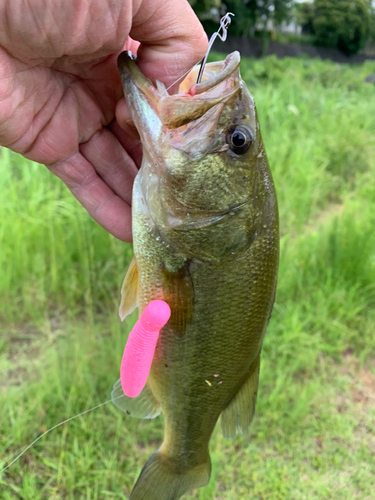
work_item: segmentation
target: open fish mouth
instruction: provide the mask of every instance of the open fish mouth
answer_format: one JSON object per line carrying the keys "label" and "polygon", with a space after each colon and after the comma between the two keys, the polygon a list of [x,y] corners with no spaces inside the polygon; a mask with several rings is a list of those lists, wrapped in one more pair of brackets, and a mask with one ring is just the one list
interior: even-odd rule
{"label": "open fish mouth", "polygon": [[144,76],[136,64],[133,55],[128,52],[123,52],[118,59],[119,72],[126,78],[130,78],[136,87],[146,96],[149,103],[159,118],[162,124],[168,129],[175,129],[183,126],[202,117],[208,110],[221,103],[225,103],[239,90],[240,84],[239,68],[240,62],[240,53],[236,51],[227,56],[224,61],[209,63],[205,66],[202,82],[198,84],[196,83],[199,67],[194,67],[181,83],[177,94],[169,95],[167,90],[163,84],[159,82],[153,83]]}
{"label": "open fish mouth", "polygon": [[[118,62],[124,93],[132,119],[139,133],[143,148],[143,161],[138,183],[153,224],[163,233],[173,230],[179,232],[202,229],[222,223],[229,217],[233,220],[240,218],[244,206],[252,197],[254,190],[249,180],[244,183],[235,181],[239,175],[247,181],[253,164],[258,161],[255,153],[258,147],[257,142],[256,114],[254,102],[239,74],[240,52],[232,52],[223,61],[206,64],[201,83],[196,83],[199,67],[193,68],[181,82],[178,93],[170,95],[164,85],[157,81],[153,83],[143,75],[131,54],[124,52],[119,57]],[[230,133],[237,128],[247,141],[245,150],[237,155],[233,150],[238,146],[230,144]]]}

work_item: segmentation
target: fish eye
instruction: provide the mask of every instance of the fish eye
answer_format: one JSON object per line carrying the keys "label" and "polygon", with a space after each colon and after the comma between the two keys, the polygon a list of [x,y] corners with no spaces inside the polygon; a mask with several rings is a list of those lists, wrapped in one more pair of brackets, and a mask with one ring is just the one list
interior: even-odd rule
{"label": "fish eye", "polygon": [[228,131],[226,137],[226,141],[232,151],[237,155],[241,155],[247,152],[251,145],[253,140],[253,136],[251,132],[247,127],[241,126],[236,126]]}

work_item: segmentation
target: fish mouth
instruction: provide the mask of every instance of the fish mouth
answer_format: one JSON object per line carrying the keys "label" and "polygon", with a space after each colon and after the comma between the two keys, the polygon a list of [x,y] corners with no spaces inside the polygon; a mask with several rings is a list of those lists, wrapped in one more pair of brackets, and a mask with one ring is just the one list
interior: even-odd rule
{"label": "fish mouth", "polygon": [[240,63],[240,53],[236,51],[227,56],[224,61],[206,64],[201,84],[196,83],[199,67],[194,67],[188,74],[181,83],[177,94],[169,95],[163,84],[155,81],[155,85],[142,74],[135,61],[135,57],[129,52],[122,52],[118,59],[118,65],[121,75],[128,74],[139,91],[146,96],[150,106],[159,118],[163,126],[169,129],[175,129],[186,125],[200,118],[209,110],[219,104],[227,102],[239,89],[240,85],[239,67]]}

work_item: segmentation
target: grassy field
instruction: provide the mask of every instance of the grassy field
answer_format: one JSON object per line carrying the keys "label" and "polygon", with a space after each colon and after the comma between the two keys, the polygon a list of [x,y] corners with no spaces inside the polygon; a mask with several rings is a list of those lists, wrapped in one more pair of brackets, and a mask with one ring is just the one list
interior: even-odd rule
{"label": "grassy field", "polygon": [[[357,66],[342,66],[316,60],[290,59],[279,61],[271,57],[261,61],[244,60],[241,72],[256,100],[262,130],[278,194],[282,234],[279,285],[275,307],[264,346],[257,411],[249,433],[232,441],[224,440],[217,428],[211,443],[213,474],[209,486],[183,498],[205,500],[347,500],[352,499],[371,500],[375,487],[375,86],[363,82],[364,78],[375,71],[375,62]],[[131,247],[113,239],[95,224],[61,184],[46,170],[2,149],[0,167],[0,470],[20,451],[51,426],[109,399],[112,385],[118,377],[120,361],[130,323],[121,325],[117,315],[120,285],[131,254]],[[143,464],[161,442],[163,431],[162,417],[152,421],[135,421],[108,404],[49,433],[0,477],[0,500],[126,499]]]}

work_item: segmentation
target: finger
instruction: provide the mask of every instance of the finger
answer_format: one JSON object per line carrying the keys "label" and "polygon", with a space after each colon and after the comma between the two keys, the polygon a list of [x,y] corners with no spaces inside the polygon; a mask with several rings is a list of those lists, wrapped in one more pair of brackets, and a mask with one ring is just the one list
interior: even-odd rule
{"label": "finger", "polygon": [[140,42],[137,41],[128,36],[123,50],[129,51],[133,53],[135,55],[137,55],[137,51],[139,47],[140,43]]}
{"label": "finger", "polygon": [[142,160],[142,146],[137,132],[137,138],[135,138],[122,129],[119,125],[115,119],[110,125],[110,129],[119,141],[123,147],[127,152],[134,162],[138,170],[140,168]]}
{"label": "finger", "polygon": [[131,117],[125,98],[123,98],[117,103],[115,112],[117,121],[121,128],[129,135],[135,139],[139,139],[139,134],[137,130],[134,125],[134,123]]}
{"label": "finger", "polygon": [[136,165],[115,135],[106,127],[97,132],[85,143],[81,144],[79,149],[84,158],[91,164],[99,175],[115,194],[125,201],[127,204],[131,205],[132,188],[135,177],[138,171]]}
{"label": "finger", "polygon": [[48,166],[48,168],[64,182],[78,200],[95,220],[105,229],[117,238],[128,243],[132,241],[131,224],[131,206],[114,193],[110,188],[97,173],[92,165],[84,158],[82,154],[77,153],[65,161]]}
{"label": "finger", "polygon": [[141,42],[138,52],[138,60],[140,68],[147,76],[153,80],[157,79],[165,83],[167,87],[173,83],[203,58],[207,50],[208,44],[207,37],[201,24],[187,0],[143,0],[139,5],[138,10],[133,11],[133,25],[130,33],[131,37]]}

